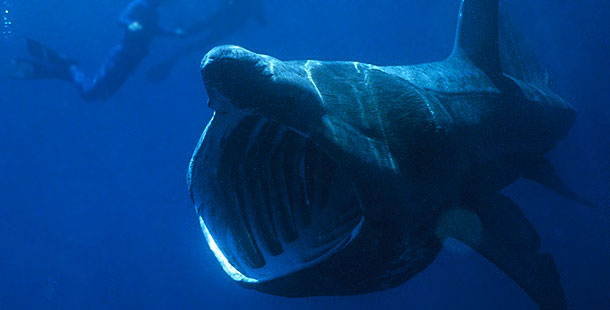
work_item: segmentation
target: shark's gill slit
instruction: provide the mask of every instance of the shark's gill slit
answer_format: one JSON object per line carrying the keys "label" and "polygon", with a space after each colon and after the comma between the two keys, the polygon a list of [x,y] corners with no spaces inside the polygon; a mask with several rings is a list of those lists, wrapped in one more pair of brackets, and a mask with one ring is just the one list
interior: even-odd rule
{"label": "shark's gill slit", "polygon": [[362,209],[350,177],[325,153],[308,138],[276,122],[254,115],[232,115],[218,114],[214,119],[219,125],[210,130],[204,155],[209,160],[204,168],[215,181],[203,183],[207,203],[202,204],[199,211],[206,226],[208,244],[214,241],[215,254],[229,275],[239,281],[265,281],[298,271],[325,259],[347,245],[358,232],[363,220]]}
{"label": "shark's gill slit", "polygon": [[247,165],[246,188],[251,189],[250,192],[252,196],[251,212],[255,227],[260,227],[256,231],[262,247],[273,256],[281,254],[283,250],[281,243],[279,239],[274,221],[274,215],[270,206],[270,201],[267,183],[264,177],[265,172],[265,167],[261,167],[260,163],[266,160],[265,156],[267,151],[271,148],[271,139],[268,139],[268,135],[275,132],[273,123],[262,120],[259,122],[264,124],[259,135],[253,139],[253,146],[247,154]]}
{"label": "shark's gill slit", "polygon": [[305,208],[303,214],[305,226],[311,225],[312,207],[311,201],[309,195],[305,172],[305,158],[306,154],[305,149],[310,142],[306,140],[303,147],[304,149],[300,156],[298,160],[297,165],[298,176],[301,181],[302,186],[303,202]]}
{"label": "shark's gill slit", "polygon": [[300,176],[299,162],[303,152],[303,148],[306,142],[305,139],[299,136],[295,133],[291,133],[292,136],[286,148],[286,155],[282,171],[284,171],[287,191],[289,199],[291,214],[293,214],[294,226],[298,228],[303,228],[309,225],[311,221],[305,196],[304,191],[303,179]]}
{"label": "shark's gill slit", "polygon": [[[246,207],[247,202],[241,182],[229,182],[226,186],[228,190],[229,196],[233,197],[232,201],[235,203],[234,212],[237,219],[235,227],[239,233],[233,234],[238,247],[241,248],[244,260],[250,267],[259,268],[266,264],[265,260],[256,242],[247,212]],[[248,143],[247,139],[259,120],[253,117],[247,117],[240,123],[230,137],[229,143],[234,143],[241,146]],[[244,180],[244,159],[228,166],[229,173],[231,180]]]}
{"label": "shark's gill slit", "polygon": [[272,196],[274,209],[274,213],[278,215],[276,223],[281,233],[280,235],[284,238],[284,242],[292,242],[298,238],[298,234],[291,215],[289,207],[289,201],[287,196],[286,185],[281,163],[283,162],[285,156],[284,152],[285,146],[288,140],[288,129],[280,127],[278,133],[274,139],[277,147],[270,154],[270,160],[267,164],[269,165],[270,172],[269,176],[270,188],[274,194]]}
{"label": "shark's gill slit", "polygon": [[[312,206],[321,210],[324,207],[328,193],[328,189],[321,184],[329,184],[328,177],[332,171],[332,166],[325,167],[319,163],[323,161],[323,153],[318,151],[316,146],[311,141],[307,145],[305,153],[305,167],[307,167],[305,174],[306,187],[308,190],[308,196]],[[319,181],[315,179],[319,177]]]}

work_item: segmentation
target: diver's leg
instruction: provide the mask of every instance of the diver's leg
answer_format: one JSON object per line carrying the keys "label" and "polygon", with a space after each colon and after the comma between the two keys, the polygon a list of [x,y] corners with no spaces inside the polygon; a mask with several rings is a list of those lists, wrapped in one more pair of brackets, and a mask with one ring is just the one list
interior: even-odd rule
{"label": "diver's leg", "polygon": [[76,68],[72,71],[73,81],[81,90],[81,94],[84,100],[88,101],[101,100],[105,100],[111,97],[120,89],[135,70],[147,53],[146,49],[135,49],[124,44],[119,44],[111,50],[95,76],[90,79]]}
{"label": "diver's leg", "polygon": [[26,37],[25,39],[26,43],[26,47],[29,54],[36,59],[42,61],[47,58],[46,57],[47,51],[51,49],[47,47],[46,47],[41,43],[40,42]]}

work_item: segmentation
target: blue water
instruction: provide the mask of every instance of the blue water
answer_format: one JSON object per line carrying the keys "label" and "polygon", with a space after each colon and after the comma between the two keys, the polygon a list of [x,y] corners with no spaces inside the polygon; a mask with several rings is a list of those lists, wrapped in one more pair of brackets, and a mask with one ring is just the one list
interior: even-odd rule
{"label": "blue water", "polygon": [[[193,149],[211,114],[198,70],[199,59],[214,45],[229,43],[285,59],[354,60],[382,65],[417,63],[443,59],[451,50],[459,0],[312,0],[302,1],[266,0],[267,25],[253,24],[181,61],[167,80],[157,85],[147,82],[145,71],[172,51],[178,41],[157,39],[148,58],[115,96],[105,102],[85,103],[70,84],[58,81],[17,81],[0,77],[0,309],[473,309],[536,309],[533,303],[506,275],[473,251],[451,243],[428,269],[398,288],[364,296],[288,299],[265,295],[239,287],[226,276],[206,245],[184,182],[187,165]],[[531,182],[519,181],[503,191],[517,202],[542,236],[543,250],[553,253],[571,309],[610,309],[610,50],[610,3],[606,0],[512,0],[504,6],[517,28],[529,41],[550,74],[552,87],[578,109],[580,115],[572,131],[549,156],[568,184],[600,207],[591,209],[566,200]],[[4,26],[0,40],[0,61],[25,55],[22,36],[27,35],[79,59],[84,70],[93,74],[110,48],[122,38],[116,20],[129,1],[2,0],[0,6],[11,24]],[[185,26],[209,15],[219,1],[175,0],[162,9],[162,19],[166,25]]]}

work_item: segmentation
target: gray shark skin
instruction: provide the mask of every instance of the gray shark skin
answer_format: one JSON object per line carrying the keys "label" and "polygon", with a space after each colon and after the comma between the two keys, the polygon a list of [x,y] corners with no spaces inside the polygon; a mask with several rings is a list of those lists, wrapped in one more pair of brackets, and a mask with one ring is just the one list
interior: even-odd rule
{"label": "gray shark skin", "polygon": [[354,62],[283,61],[234,46],[216,47],[202,61],[202,76],[215,114],[207,126],[191,160],[188,182],[206,240],[227,274],[243,286],[270,294],[293,297],[364,294],[398,286],[428,267],[439,252],[445,239],[451,237],[468,245],[509,275],[541,309],[567,309],[564,293],[551,254],[539,253],[540,237],[517,205],[497,192],[521,177],[531,178],[568,198],[584,202],[564,185],[544,157],[566,134],[576,118],[574,109],[547,87],[503,72],[498,40],[498,0],[463,0],[461,8],[454,51],[445,61],[411,66],[382,67]]}

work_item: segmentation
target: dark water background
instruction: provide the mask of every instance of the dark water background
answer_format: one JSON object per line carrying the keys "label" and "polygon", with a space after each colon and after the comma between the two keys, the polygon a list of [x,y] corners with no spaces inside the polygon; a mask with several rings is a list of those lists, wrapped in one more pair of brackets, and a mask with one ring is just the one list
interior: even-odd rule
{"label": "dark water background", "polygon": [[[493,309],[536,309],[526,295],[505,275],[473,251],[454,244],[444,250],[430,268],[398,288],[370,295],[335,298],[283,299],[242,289],[225,275],[204,242],[184,181],[188,160],[210,114],[198,70],[199,59],[214,44],[231,43],[284,59],[355,60],[381,65],[404,64],[441,60],[451,51],[459,0],[293,0],[266,0],[267,26],[252,24],[233,36],[212,44],[182,61],[168,80],[155,86],[146,81],[145,70],[171,52],[177,41],[158,39],[148,58],[117,95],[105,102],[85,104],[70,84],[54,81],[14,81],[0,78],[0,309]],[[519,181],[504,191],[522,207],[542,237],[543,249],[554,254],[571,309],[610,309],[610,2],[606,0],[515,0],[504,3],[519,31],[525,33],[549,73],[555,90],[576,106],[581,115],[569,136],[549,155],[568,184],[601,206],[594,210],[569,202],[530,182]],[[10,6],[11,35],[0,40],[0,60],[25,53],[20,35],[26,34],[79,59],[87,72],[94,73],[109,49],[122,38],[116,20],[129,1],[57,0],[3,0],[0,4]],[[218,5],[217,1],[174,0],[161,11],[166,25],[184,26],[204,17]]]}

